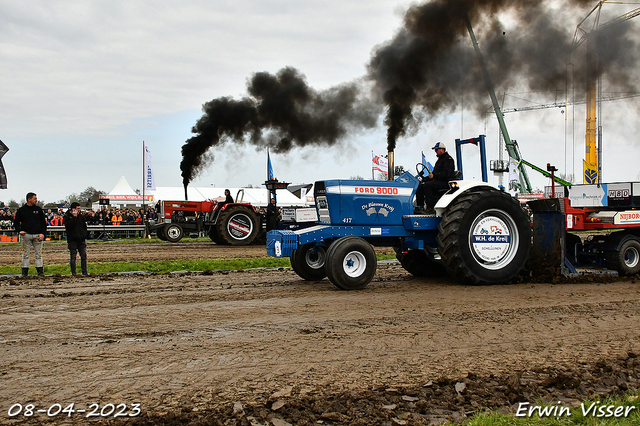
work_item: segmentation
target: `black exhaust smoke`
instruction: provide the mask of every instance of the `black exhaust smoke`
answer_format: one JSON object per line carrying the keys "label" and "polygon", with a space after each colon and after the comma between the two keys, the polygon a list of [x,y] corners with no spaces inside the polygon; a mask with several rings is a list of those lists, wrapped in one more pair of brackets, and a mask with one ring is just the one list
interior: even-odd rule
{"label": "black exhaust smoke", "polygon": [[[464,103],[482,116],[490,103],[484,80],[467,31],[465,15],[471,20],[497,91],[518,90],[553,91],[565,88],[566,64],[571,60],[576,70],[576,88],[583,88],[586,76],[586,54],[571,55],[575,25],[584,17],[595,0],[569,0],[562,2],[547,0],[435,0],[409,8],[404,17],[404,24],[393,39],[375,48],[363,81],[341,85],[322,92],[315,91],[308,86],[303,75],[293,68],[284,68],[274,75],[265,72],[254,74],[248,82],[248,96],[240,101],[225,97],[212,100],[203,106],[204,114],[192,129],[195,135],[183,144],[181,168],[185,187],[201,169],[214,159],[210,149],[228,142],[253,144],[257,148],[269,147],[275,152],[286,152],[295,147],[314,146],[333,146],[359,130],[374,127],[380,115],[385,112],[384,122],[387,127],[387,152],[394,152],[398,138],[416,133],[422,123],[454,110],[464,94]],[[636,92],[635,71],[639,65],[637,39],[627,23],[619,23],[602,32],[592,45],[600,56],[600,71],[609,90]],[[507,16],[509,29],[505,34],[506,25],[500,19]]]}
{"label": "black exhaust smoke", "polygon": [[[404,25],[393,39],[377,48],[368,66],[369,76],[387,109],[385,120],[387,127],[387,151],[394,150],[397,139],[408,132],[412,134],[425,119],[434,119],[438,114],[450,112],[457,107],[463,94],[465,104],[473,106],[480,115],[487,110],[488,95],[480,69],[468,35],[465,16],[469,16],[477,33],[482,33],[481,48],[490,67],[489,71],[495,83],[503,90],[515,87],[538,91],[552,91],[565,87],[566,65],[571,60],[576,67],[579,87],[583,87],[586,69],[584,55],[571,57],[575,25],[586,15],[586,6],[593,6],[593,0],[570,0],[562,3],[542,0],[435,0],[424,4],[412,6],[404,16]],[[633,87],[633,70],[638,64],[637,38],[632,38],[627,25],[619,25],[602,34],[597,43],[600,56],[609,64],[600,70],[608,79],[627,91]],[[515,29],[505,33],[500,18],[506,14],[512,22],[511,27]]]}
{"label": "black exhaust smoke", "polygon": [[248,83],[249,96],[241,100],[226,98],[215,99],[203,105],[204,114],[192,129],[195,136],[186,141],[182,148],[183,159],[181,163],[183,183],[186,187],[200,169],[213,159],[213,155],[205,155],[210,148],[231,141],[237,143],[250,143],[258,149],[268,147],[275,153],[288,152],[294,147],[315,146],[333,146],[352,132],[375,127],[382,108],[363,95],[366,91],[361,89],[357,81],[318,92],[308,86],[303,75],[293,68],[284,68],[275,75],[264,72],[254,74]]}

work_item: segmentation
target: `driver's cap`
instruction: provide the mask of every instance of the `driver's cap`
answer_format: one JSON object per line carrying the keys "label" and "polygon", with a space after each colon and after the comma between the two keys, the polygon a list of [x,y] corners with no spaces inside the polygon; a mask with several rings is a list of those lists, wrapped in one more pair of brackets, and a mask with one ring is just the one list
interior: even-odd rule
{"label": "driver's cap", "polygon": [[446,151],[446,147],[445,144],[441,142],[437,142],[433,148],[431,149],[435,150],[440,149],[445,149]]}

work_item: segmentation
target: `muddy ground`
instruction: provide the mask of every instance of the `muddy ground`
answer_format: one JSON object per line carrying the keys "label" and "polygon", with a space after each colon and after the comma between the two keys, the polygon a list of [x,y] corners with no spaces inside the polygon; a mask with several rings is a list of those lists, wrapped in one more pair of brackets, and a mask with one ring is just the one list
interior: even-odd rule
{"label": "muddy ground", "polygon": [[[536,402],[540,399],[569,406],[578,404],[589,396],[606,395],[637,387],[640,376],[640,285],[635,278],[606,280],[601,277],[565,284],[526,282],[509,285],[473,287],[459,285],[445,278],[415,279],[398,265],[380,265],[372,283],[360,292],[339,292],[329,281],[304,282],[288,268],[216,273],[26,278],[0,278],[0,424],[86,424],[90,410],[104,410],[93,420],[121,424],[225,424],[229,425],[344,424],[426,425],[459,420],[487,408],[514,412],[518,402]],[[263,256],[264,247],[236,248],[186,242],[178,244],[125,245],[105,244],[89,245],[89,259],[118,260],[122,258],[168,259],[186,256],[223,257]],[[65,263],[66,247],[47,245],[44,258],[50,263]],[[4,246],[0,248],[0,263],[17,263],[17,248]],[[121,414],[132,414],[140,403],[139,416],[114,419],[110,404]],[[46,416],[72,404],[76,413]],[[27,404],[35,405],[32,416],[24,416]]]}
{"label": "muddy ground", "polygon": [[[121,241],[103,242],[88,241],[88,262],[146,261],[157,261],[177,259],[242,258],[261,257],[266,255],[265,247],[260,245],[247,246],[242,248],[218,245],[211,242],[191,241],[188,237],[177,243],[158,243],[136,244],[125,243]],[[65,264],[69,262],[69,253],[65,243],[45,243],[43,250],[43,257],[46,264]],[[21,260],[20,247],[16,244],[0,245],[0,265],[19,265]],[[31,259],[33,267],[33,253]]]}

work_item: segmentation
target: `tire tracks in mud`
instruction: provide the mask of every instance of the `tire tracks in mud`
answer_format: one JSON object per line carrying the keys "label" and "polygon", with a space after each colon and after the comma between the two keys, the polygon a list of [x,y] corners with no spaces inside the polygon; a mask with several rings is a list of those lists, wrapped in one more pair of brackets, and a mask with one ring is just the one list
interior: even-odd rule
{"label": "tire tracks in mud", "polygon": [[418,386],[443,378],[496,375],[532,369],[577,368],[602,357],[615,358],[631,351],[639,352],[640,288],[634,282],[549,284],[545,283],[476,287],[460,286],[444,279],[420,280],[412,278],[396,265],[381,265],[374,281],[362,292],[338,292],[326,279],[315,283],[304,282],[288,269],[205,274],[147,275],[53,279],[0,280],[0,322],[2,326],[0,368],[4,384],[0,394],[3,401],[39,400],[53,403],[74,398],[143,402],[148,413],[164,413],[188,405],[200,409],[239,400],[255,404],[279,389],[293,387],[315,395],[360,392],[378,387]]}

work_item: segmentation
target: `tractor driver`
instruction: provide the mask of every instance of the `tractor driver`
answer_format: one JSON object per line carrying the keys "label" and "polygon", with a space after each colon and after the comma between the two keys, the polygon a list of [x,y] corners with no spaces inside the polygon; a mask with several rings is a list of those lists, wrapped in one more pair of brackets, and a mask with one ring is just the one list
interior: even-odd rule
{"label": "tractor driver", "polygon": [[222,207],[222,206],[228,203],[234,203],[234,201],[230,193],[230,191],[229,189],[225,189],[224,194],[225,192],[225,199],[224,201],[219,203],[220,207],[221,209]]}
{"label": "tractor driver", "polygon": [[[419,178],[421,181],[416,193],[416,213],[431,214],[435,213],[434,207],[439,198],[439,191],[448,188],[448,182],[454,178],[455,174],[455,167],[453,159],[446,150],[445,144],[441,142],[437,142],[433,148],[438,158],[431,173],[427,177]],[[422,209],[426,198],[426,210]]]}

